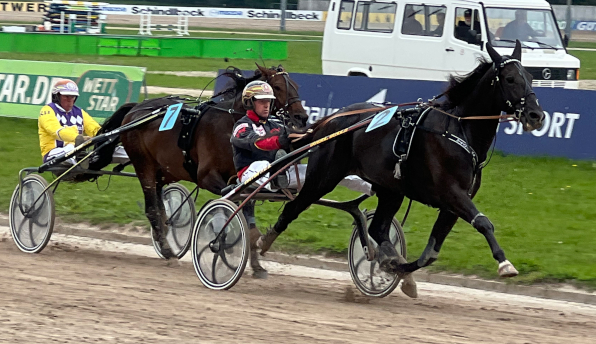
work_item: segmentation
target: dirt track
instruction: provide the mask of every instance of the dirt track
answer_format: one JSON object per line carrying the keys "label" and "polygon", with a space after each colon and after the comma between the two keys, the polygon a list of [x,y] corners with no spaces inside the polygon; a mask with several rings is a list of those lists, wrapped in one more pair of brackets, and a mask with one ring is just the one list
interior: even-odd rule
{"label": "dirt track", "polygon": [[88,250],[53,242],[40,255],[27,255],[18,251],[10,238],[0,238],[0,341],[14,343],[120,343],[189,342],[198,340],[202,343],[391,343],[401,341],[408,343],[593,343],[596,336],[596,307],[501,294],[497,297],[481,297],[485,292],[464,292],[460,289],[420,290],[420,299],[412,300],[397,292],[382,300],[370,300],[346,291],[353,288],[351,282],[273,275],[266,281],[253,280],[247,274],[231,291],[215,292],[203,288],[189,263],[170,263],[153,258]]}

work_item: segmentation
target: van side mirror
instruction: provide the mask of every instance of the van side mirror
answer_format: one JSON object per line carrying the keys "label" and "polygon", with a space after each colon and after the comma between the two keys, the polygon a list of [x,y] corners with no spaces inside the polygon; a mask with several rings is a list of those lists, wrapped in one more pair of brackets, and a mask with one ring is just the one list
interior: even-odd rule
{"label": "van side mirror", "polygon": [[567,47],[569,43],[569,36],[566,34],[565,33],[563,40],[564,46]]}

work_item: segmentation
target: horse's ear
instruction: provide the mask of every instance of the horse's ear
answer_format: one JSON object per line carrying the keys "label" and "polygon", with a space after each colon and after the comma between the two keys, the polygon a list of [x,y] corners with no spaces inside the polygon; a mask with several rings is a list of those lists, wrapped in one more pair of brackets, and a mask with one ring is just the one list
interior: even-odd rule
{"label": "horse's ear", "polygon": [[520,41],[516,39],[516,44],[513,52],[511,56],[512,58],[517,60],[521,62],[521,45]]}
{"label": "horse's ear", "polygon": [[285,70],[284,68],[280,63],[277,68],[277,70],[280,72],[284,72]]}
{"label": "horse's ear", "polygon": [[486,49],[492,61],[492,62],[497,63],[500,61],[501,57],[501,55],[494,49],[490,43],[487,43],[486,45]]}
{"label": "horse's ear", "polygon": [[268,75],[267,70],[267,68],[261,66],[256,63],[255,63],[259,71],[261,71],[261,74],[264,75]]}

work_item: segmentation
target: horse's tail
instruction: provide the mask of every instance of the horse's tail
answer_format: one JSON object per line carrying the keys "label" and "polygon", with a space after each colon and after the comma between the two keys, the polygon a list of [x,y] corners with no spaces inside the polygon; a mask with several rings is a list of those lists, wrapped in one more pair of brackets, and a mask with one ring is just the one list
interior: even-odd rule
{"label": "horse's tail", "polygon": [[[137,103],[126,103],[119,108],[113,115],[106,119],[97,134],[98,135],[111,131],[121,126],[125,117]],[[90,169],[95,170],[99,170],[110,164],[112,160],[112,156],[117,145],[120,141],[118,136],[114,141],[95,153],[96,155],[90,163]]]}

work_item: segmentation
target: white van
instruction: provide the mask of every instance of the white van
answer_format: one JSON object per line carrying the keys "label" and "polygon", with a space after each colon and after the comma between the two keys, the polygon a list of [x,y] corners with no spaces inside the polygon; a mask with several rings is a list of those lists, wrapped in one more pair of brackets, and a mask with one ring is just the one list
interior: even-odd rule
{"label": "white van", "polygon": [[465,74],[474,69],[480,56],[488,57],[485,47],[486,42],[490,42],[500,54],[511,54],[516,39],[521,40],[523,49],[522,63],[535,79],[532,86],[578,88],[580,61],[566,52],[567,37],[562,38],[550,4],[543,0],[425,0],[387,1],[331,0],[325,27],[322,54],[323,75],[349,75],[389,78],[444,81],[450,73]]}

